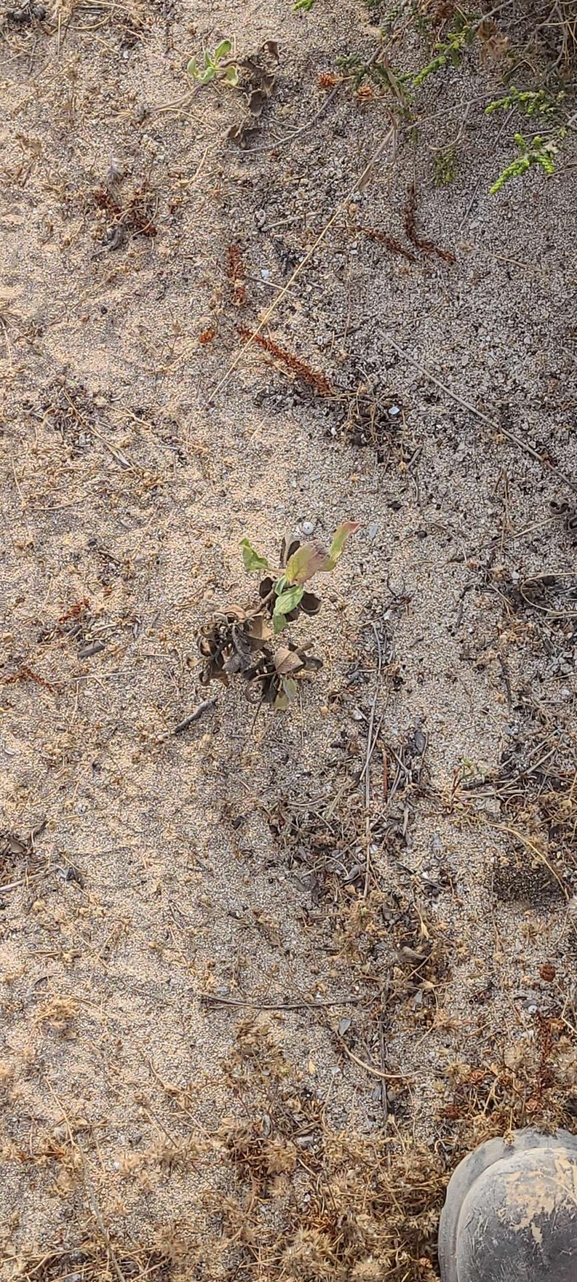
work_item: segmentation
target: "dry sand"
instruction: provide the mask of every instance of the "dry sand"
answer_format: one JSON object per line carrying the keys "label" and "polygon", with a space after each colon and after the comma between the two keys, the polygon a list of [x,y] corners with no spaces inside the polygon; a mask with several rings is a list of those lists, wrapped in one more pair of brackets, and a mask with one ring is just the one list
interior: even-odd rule
{"label": "dry sand", "polygon": [[[429,119],[415,148],[403,124],[389,141],[390,99],[358,98],[344,85],[319,117],[338,54],[375,51],[366,4],[319,0],[310,15],[293,14],[290,3],[110,3],[87,0],[19,25],[4,15],[2,26],[0,249],[2,527],[0,963],[0,1278],[158,1278],[431,1279],[436,1218],[444,1181],[469,1143],[518,1123],[577,1125],[575,847],[577,575],[575,569],[577,362],[575,315],[577,221],[572,142],[552,179],[535,170],[491,198],[487,188],[511,157],[511,134],[482,113],[502,74],[473,63],[431,82],[421,101]],[[238,550],[244,535],[274,561],[282,535],[310,523],[322,541],[346,518],[361,522],[333,576],[323,580],[321,617],[296,624],[295,637],[313,642],[325,665],[286,714],[255,713],[238,688],[210,687],[217,704],[177,736],[173,730],[202,699],[195,632],[214,610],[255,595]],[[275,86],[245,155],[225,135],[247,116],[240,92],[219,85],[188,93],[186,59],[230,35],[242,57],[279,41]],[[337,393],[326,399],[254,343],[241,357],[238,325],[253,329],[288,285],[262,332],[324,374]],[[346,425],[359,384],[384,406],[380,447],[354,445]],[[373,1227],[388,1205],[375,1173],[389,1152],[400,1216],[386,1250]],[[422,1247],[403,1257],[414,1208],[408,1191],[428,1149],[434,1173],[418,1207]],[[459,134],[457,175],[449,186],[435,186],[432,153]],[[412,247],[404,228],[410,184],[416,185],[418,231],[456,261]],[[368,803],[363,772],[370,719],[375,729]],[[360,228],[401,240],[412,262]],[[419,50],[412,37],[402,55],[413,67]]]}

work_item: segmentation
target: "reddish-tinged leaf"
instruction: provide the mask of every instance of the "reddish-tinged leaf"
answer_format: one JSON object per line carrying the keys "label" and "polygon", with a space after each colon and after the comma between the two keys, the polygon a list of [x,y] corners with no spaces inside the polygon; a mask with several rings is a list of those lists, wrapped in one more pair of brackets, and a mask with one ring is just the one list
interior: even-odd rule
{"label": "reddish-tinged leaf", "polygon": [[329,552],[327,569],[332,570],[335,566],[342,552],[349,535],[357,531],[359,527],[359,522],[347,521],[340,525],[334,535]]}
{"label": "reddish-tinged leaf", "polygon": [[328,557],[326,552],[318,543],[305,543],[291,556],[287,564],[285,574],[288,582],[293,583],[303,584],[317,573],[328,568]]}

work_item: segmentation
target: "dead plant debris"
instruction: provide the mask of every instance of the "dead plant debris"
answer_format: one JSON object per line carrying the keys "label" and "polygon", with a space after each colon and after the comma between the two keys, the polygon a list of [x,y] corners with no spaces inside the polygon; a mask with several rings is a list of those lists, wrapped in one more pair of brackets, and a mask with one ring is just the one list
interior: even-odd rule
{"label": "dead plant debris", "polygon": [[241,674],[247,683],[246,696],[249,702],[259,705],[263,703],[283,707],[288,694],[287,683],[306,671],[317,671],[322,665],[323,661],[307,654],[308,647],[299,647],[291,642],[274,650],[268,643],[273,637],[272,625],[268,624],[260,613],[248,612],[238,607],[229,607],[227,611],[216,615],[200,630],[199,647],[204,662],[200,677],[201,684],[206,685],[217,679],[228,687],[231,675]]}
{"label": "dead plant debris", "polygon": [[227,136],[237,146],[244,150],[258,136],[260,121],[276,82],[276,74],[270,68],[280,62],[279,48],[275,41],[266,41],[260,53],[238,60],[239,86],[244,92],[249,115],[243,121],[231,127]]}
{"label": "dead plant debris", "polygon": [[43,22],[47,16],[47,10],[46,6],[40,3],[35,3],[30,0],[25,0],[25,3],[15,6],[8,7],[5,12],[8,22],[17,27],[30,26],[35,19],[38,22]]}
{"label": "dead plant debris", "polygon": [[[113,1266],[108,1248],[100,1241],[89,1238],[65,1250],[60,1246],[51,1249],[47,1247],[41,1254],[28,1256],[17,1262],[17,1271],[13,1275],[16,1282],[69,1282],[74,1277],[80,1282],[118,1282],[118,1275]],[[174,1275],[173,1263],[169,1255],[150,1248],[135,1249],[134,1244],[120,1244],[114,1242],[115,1261],[123,1279],[130,1282],[168,1282]]]}
{"label": "dead plant debris", "polygon": [[25,882],[30,875],[35,875],[41,866],[36,849],[36,841],[44,831],[47,821],[43,820],[24,836],[17,833],[5,830],[0,832],[0,892],[9,888],[14,884],[14,877]]}
{"label": "dead plant debris", "polygon": [[96,208],[106,213],[109,220],[105,228],[102,239],[109,249],[120,249],[125,242],[128,235],[155,238],[158,230],[154,220],[157,202],[154,192],[145,184],[134,189],[122,203],[106,186],[97,187],[93,192],[93,200]]}
{"label": "dead plant debris", "polygon": [[238,307],[242,307],[246,305],[247,299],[245,280],[246,272],[242,254],[239,244],[233,243],[228,247],[227,254],[227,276],[232,288],[233,303]]}
{"label": "dead plant debris", "polygon": [[410,185],[403,214],[405,231],[408,239],[417,249],[428,255],[436,256],[446,262],[451,264],[457,261],[452,251],[439,247],[433,242],[424,238],[418,233],[416,220],[417,212],[417,194],[415,184]]}
{"label": "dead plant debris", "polygon": [[358,230],[369,239],[384,245],[390,252],[401,256],[411,263],[417,263],[417,257],[412,251],[388,234],[373,228],[361,227]]}
{"label": "dead plant debris", "polygon": [[372,448],[375,452],[377,462],[382,463],[387,462],[394,451],[402,450],[402,437],[404,429],[403,405],[400,397],[392,393],[374,390],[366,383],[361,382],[354,393],[347,398],[340,398],[346,400],[346,415],[338,431],[346,441],[355,446]]}
{"label": "dead plant debris", "polygon": [[444,1160],[424,1148],[400,1145],[393,1147],[383,1130],[363,1135],[351,1127],[341,1133],[330,1126],[322,1103],[302,1084],[295,1082],[294,1072],[269,1025],[248,1020],[239,1025],[234,1049],[226,1064],[231,1086],[245,1104],[245,1119],[223,1122],[218,1134],[236,1178],[233,1191],[208,1205],[223,1217],[227,1238],[236,1257],[221,1276],[252,1279],[292,1279],[296,1282],[346,1282],[347,1278],[367,1282],[386,1277],[399,1282],[430,1282],[435,1276],[435,1238],[447,1177]]}
{"label": "dead plant debris", "polygon": [[244,338],[256,345],[297,377],[309,385],[320,395],[324,397],[330,397],[334,395],[334,390],[329,380],[325,374],[312,368],[306,361],[282,346],[275,340],[253,331],[242,325],[237,325],[237,332]]}

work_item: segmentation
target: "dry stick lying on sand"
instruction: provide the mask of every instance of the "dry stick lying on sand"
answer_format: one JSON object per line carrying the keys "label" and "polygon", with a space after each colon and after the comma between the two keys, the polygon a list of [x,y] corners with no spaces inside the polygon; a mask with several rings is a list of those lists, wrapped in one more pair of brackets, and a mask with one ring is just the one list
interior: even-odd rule
{"label": "dry stick lying on sand", "polygon": [[201,1002],[208,1005],[220,1005],[235,1008],[249,1007],[253,1009],[264,1010],[285,1010],[318,1009],[347,1005],[359,1005],[365,998],[346,996],[340,999],[322,1001],[277,1003],[263,1003],[251,998],[236,999],[221,997],[215,994],[202,992],[196,994]]}
{"label": "dry stick lying on sand", "polygon": [[365,761],[361,780],[364,774],[365,792],[365,874],[362,898],[366,900],[369,890],[371,867],[371,823],[370,814],[371,792],[371,759],[376,743],[380,726],[374,734],[375,715],[381,687],[382,655],[380,640],[377,628],[372,624],[377,650],[378,660],[375,691],[371,707],[369,723],[367,734],[367,743]]}
{"label": "dry stick lying on sand", "polygon": [[[426,365],[422,365],[415,359],[389,336],[386,341],[406,360],[426,378],[430,378],[432,383],[441,388],[450,399],[456,401],[456,404],[461,405],[471,413],[498,432],[514,445],[517,445],[519,450],[523,450],[545,469],[546,460],[541,458],[539,451],[533,449],[532,445],[510,432],[493,418],[489,418],[489,414],[485,414],[469,401],[465,401],[463,396],[459,396],[437,378]],[[558,463],[550,462],[549,467],[552,472],[556,472],[566,485],[577,493],[577,482],[568,477]]]}
{"label": "dry stick lying on sand", "polygon": [[179,734],[184,732],[187,728],[198,720],[209,710],[217,704],[217,700],[213,698],[202,702],[189,714],[174,727],[173,734]]}

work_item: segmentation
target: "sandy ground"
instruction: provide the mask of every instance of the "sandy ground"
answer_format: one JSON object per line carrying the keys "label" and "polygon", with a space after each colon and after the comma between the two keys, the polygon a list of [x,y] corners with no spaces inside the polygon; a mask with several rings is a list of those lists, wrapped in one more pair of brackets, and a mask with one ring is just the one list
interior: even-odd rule
{"label": "sandy ground", "polygon": [[[511,136],[482,113],[501,83],[499,67],[450,69],[423,94],[424,123],[416,147],[402,122],[390,138],[390,101],[334,85],[337,54],[373,54],[376,36],[365,3],[319,1],[311,15],[294,14],[287,0],[258,4],[88,3],[2,24],[0,247],[1,524],[0,1225],[1,1279],[167,1278],[424,1279],[435,1277],[435,1224],[446,1178],[471,1142],[519,1123],[576,1126],[576,512],[577,338],[574,311],[577,229],[572,142],[552,179],[534,171],[493,198],[487,188],[511,157]],[[274,561],[282,535],[310,529],[325,543],[345,519],[361,522],[333,576],[322,580],[323,613],[293,629],[325,662],[287,713],[254,712],[239,688],[210,687],[216,703],[183,731],[173,731],[201,701],[196,633],[213,611],[255,596],[239,552],[244,535]],[[226,135],[248,117],[242,92],[214,84],[191,93],[183,67],[225,35],[276,75],[246,155]],[[330,382],[328,397],[238,330],[257,327],[278,299],[261,332]],[[457,138],[458,168],[450,186],[436,186],[433,153]],[[405,232],[412,184],[417,234],[443,252],[419,249]],[[402,55],[414,67],[419,48],[412,36]]]}

